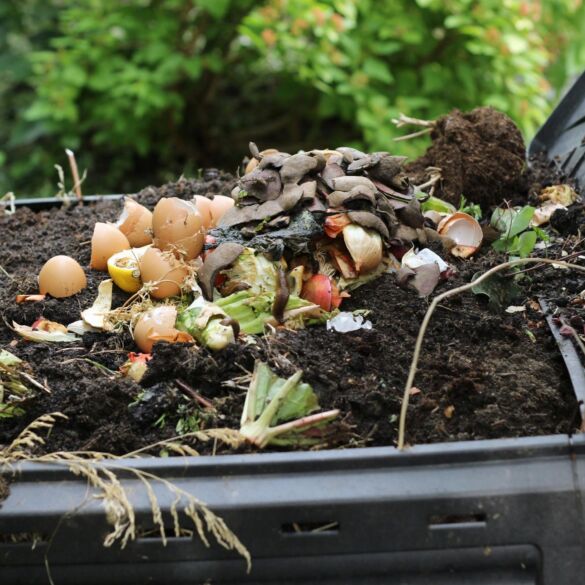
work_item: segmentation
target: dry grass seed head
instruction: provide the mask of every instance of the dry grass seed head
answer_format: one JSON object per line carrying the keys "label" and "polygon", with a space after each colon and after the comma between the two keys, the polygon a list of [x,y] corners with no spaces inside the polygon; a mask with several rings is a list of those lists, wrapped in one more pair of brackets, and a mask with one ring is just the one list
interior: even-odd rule
{"label": "dry grass seed head", "polygon": [[[251,567],[251,558],[248,550],[220,517],[214,514],[204,503],[166,479],[137,468],[118,465],[113,470],[104,464],[113,460],[118,462],[148,450],[165,445],[182,454],[197,454],[194,449],[177,441],[188,437],[178,437],[152,445],[123,457],[97,452],[57,452],[34,456],[34,450],[45,442],[38,432],[50,431],[58,420],[68,420],[62,413],[50,413],[40,417],[27,426],[14,441],[0,451],[0,471],[4,468],[13,469],[14,463],[27,462],[63,465],[75,475],[85,478],[98,493],[95,497],[103,500],[107,519],[112,529],[103,542],[107,548],[118,541],[123,549],[128,542],[136,538],[136,521],[135,512],[126,490],[116,473],[121,472],[134,477],[144,485],[150,504],[153,522],[160,532],[162,540],[166,544],[165,527],[161,507],[153,487],[153,483],[161,483],[174,497],[170,509],[175,535],[180,536],[188,531],[181,523],[178,506],[184,501],[183,514],[192,521],[199,538],[209,547],[208,533],[223,547],[236,552],[245,559],[248,571]],[[210,431],[200,431],[187,435],[198,440],[222,439],[234,446],[243,440],[237,431],[229,429],[214,429]]]}

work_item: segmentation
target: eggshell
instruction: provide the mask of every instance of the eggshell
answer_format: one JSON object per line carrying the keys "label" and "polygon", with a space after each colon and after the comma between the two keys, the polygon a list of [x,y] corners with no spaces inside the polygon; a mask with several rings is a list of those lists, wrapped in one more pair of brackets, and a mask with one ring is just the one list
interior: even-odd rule
{"label": "eggshell", "polygon": [[235,205],[235,201],[230,197],[220,195],[216,195],[211,202],[211,206],[212,224],[214,227],[218,225],[219,222],[225,213]]}
{"label": "eggshell", "polygon": [[107,261],[113,255],[123,250],[132,248],[127,238],[115,225],[107,223],[98,222],[95,224],[93,236],[91,242],[91,254],[90,267],[97,270],[103,271],[107,271]]}
{"label": "eggshell", "polygon": [[475,218],[463,212],[457,212],[444,218],[438,226],[438,233],[449,238],[455,242],[456,246],[451,249],[451,254],[461,257],[469,257],[480,247],[483,237],[483,233],[481,227]]}
{"label": "eggshell", "polygon": [[79,292],[87,286],[87,281],[85,273],[79,263],[71,257],[63,255],[59,255],[51,258],[44,264],[38,276],[39,287],[41,294],[48,294],[56,298],[63,298],[71,296]]}
{"label": "eggshell", "polygon": [[[245,175],[251,172],[258,166],[259,162],[256,158],[251,158],[247,164],[245,171]],[[260,152],[260,155],[265,156],[273,154],[277,154],[279,151],[273,148],[269,148]]]}
{"label": "eggshell", "polygon": [[205,228],[211,227],[212,223],[212,211],[211,213],[212,200],[204,196],[198,195],[193,196],[193,202],[194,202],[198,210],[201,215],[203,224]]}
{"label": "eggshell", "polygon": [[171,342],[182,342],[193,341],[192,336],[187,333],[178,331],[175,327],[177,312],[176,308],[172,306],[161,306],[152,309],[144,313],[139,319],[134,327],[133,336],[135,342],[142,352],[151,353],[154,343],[159,340]]}
{"label": "eggshell", "polygon": [[180,294],[180,287],[187,276],[189,271],[187,267],[183,265],[169,253],[164,253],[157,248],[149,248],[142,256],[139,261],[140,272],[143,283],[159,283],[151,293],[154,298],[161,299]]}
{"label": "eggshell", "polygon": [[193,203],[176,198],[162,198],[157,204],[153,212],[152,222],[154,235],[154,245],[161,250],[170,250],[177,256],[189,260],[194,258],[202,252],[205,232],[201,215]]}
{"label": "eggshell", "polygon": [[152,212],[145,207],[130,198],[125,198],[124,209],[116,224],[120,231],[127,237],[129,242],[132,247],[140,247],[152,243]]}

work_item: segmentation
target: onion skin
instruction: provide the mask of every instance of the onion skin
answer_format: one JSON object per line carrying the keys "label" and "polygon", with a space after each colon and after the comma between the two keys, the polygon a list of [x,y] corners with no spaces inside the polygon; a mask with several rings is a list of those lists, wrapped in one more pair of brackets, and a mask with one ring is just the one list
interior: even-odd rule
{"label": "onion skin", "polygon": [[383,249],[381,237],[378,232],[366,229],[355,224],[350,224],[344,228],[343,233],[344,241],[349,252],[355,264],[355,267],[358,274],[363,274],[371,271],[378,267],[382,260]]}
{"label": "onion skin", "polygon": [[331,238],[335,238],[342,232],[344,228],[351,224],[351,222],[347,214],[348,213],[338,213],[334,215],[327,216],[324,223],[324,230],[327,236]]}

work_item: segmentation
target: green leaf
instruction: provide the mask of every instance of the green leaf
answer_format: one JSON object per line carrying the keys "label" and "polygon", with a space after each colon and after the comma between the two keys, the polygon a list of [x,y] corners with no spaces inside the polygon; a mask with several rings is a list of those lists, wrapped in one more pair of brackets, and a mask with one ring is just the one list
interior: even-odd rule
{"label": "green leaf", "polygon": [[517,252],[520,257],[524,258],[530,255],[533,250],[537,240],[537,233],[532,230],[524,232],[518,238]]}
{"label": "green leaf", "polygon": [[370,78],[386,83],[390,83],[393,81],[393,77],[388,67],[384,61],[374,58],[368,58],[364,61],[363,70]]}
{"label": "green leaf", "polygon": [[[512,304],[513,300],[520,295],[521,290],[515,282],[514,278],[497,273],[479,284],[472,287],[472,292],[477,295],[484,295],[488,297],[489,301],[489,306],[492,310],[497,311]],[[479,272],[472,276],[473,282],[483,274]]]}
{"label": "green leaf", "polygon": [[214,18],[218,20],[222,19],[226,15],[228,10],[230,6],[231,0],[197,0],[197,4],[202,8],[211,14]]}
{"label": "green leaf", "polygon": [[526,206],[519,210],[516,214],[513,220],[508,233],[507,234],[508,238],[519,234],[528,228],[535,211],[535,208],[531,206]]}
{"label": "green leaf", "polygon": [[511,228],[511,226],[516,214],[515,210],[510,208],[498,208],[493,211],[490,223],[494,228],[506,236],[507,236]]}

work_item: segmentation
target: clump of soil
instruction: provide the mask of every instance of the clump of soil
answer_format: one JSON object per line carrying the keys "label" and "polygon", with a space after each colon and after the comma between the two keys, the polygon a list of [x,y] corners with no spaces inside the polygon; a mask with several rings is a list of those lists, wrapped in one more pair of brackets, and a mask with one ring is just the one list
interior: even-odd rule
{"label": "clump of soil", "polygon": [[439,167],[443,178],[434,194],[457,206],[462,195],[485,210],[493,205],[501,203],[503,199],[516,200],[520,197],[525,199],[526,185],[523,173],[525,165],[525,145],[520,131],[508,116],[489,107],[482,107],[465,114],[456,109],[437,120],[431,133],[432,143],[423,156],[405,167],[415,184],[421,184],[428,179],[427,167]]}

